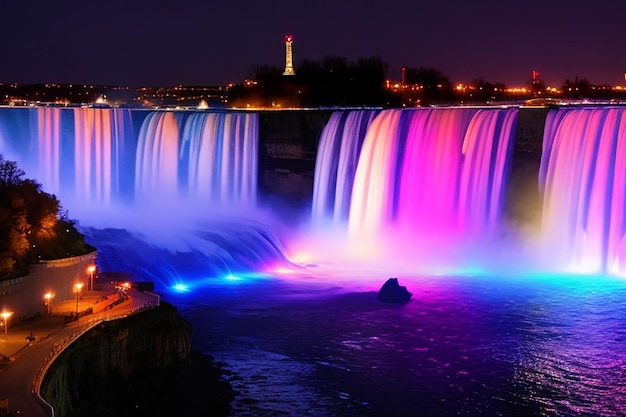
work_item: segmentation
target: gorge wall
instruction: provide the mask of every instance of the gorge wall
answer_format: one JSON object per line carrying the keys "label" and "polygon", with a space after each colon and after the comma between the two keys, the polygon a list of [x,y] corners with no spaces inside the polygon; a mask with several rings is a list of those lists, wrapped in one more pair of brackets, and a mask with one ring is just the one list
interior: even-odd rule
{"label": "gorge wall", "polygon": [[163,303],[159,307],[141,312],[119,320],[104,322],[87,332],[68,347],[53,364],[43,380],[41,396],[52,405],[57,417],[142,416],[169,415],[227,416],[233,395],[229,385],[222,377],[222,372],[212,364],[212,359],[191,350],[190,327],[171,304]]}

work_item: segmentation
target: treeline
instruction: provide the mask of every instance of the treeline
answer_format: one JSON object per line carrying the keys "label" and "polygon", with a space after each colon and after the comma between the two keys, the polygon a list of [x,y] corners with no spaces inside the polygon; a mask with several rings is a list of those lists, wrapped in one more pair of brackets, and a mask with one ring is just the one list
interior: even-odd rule
{"label": "treeline", "polygon": [[341,57],[326,57],[319,61],[304,60],[296,69],[296,75],[284,76],[282,68],[264,65],[251,67],[250,76],[254,83],[235,87],[229,91],[229,102],[236,107],[254,106],[275,107],[363,106],[386,105],[393,106],[398,104],[398,98],[385,88],[388,67],[379,57],[363,58],[353,61]]}
{"label": "treeline", "polygon": [[0,153],[0,279],[27,273],[30,265],[40,260],[58,259],[88,253],[96,249],[85,243],[84,238],[75,227],[75,223],[67,218],[67,212],[62,212],[59,200],[53,195],[43,191],[41,185],[33,180],[24,178],[25,172],[17,166],[17,162],[6,160]]}
{"label": "treeline", "polygon": [[388,65],[378,57],[364,58],[353,61],[340,57],[325,57],[319,61],[305,60],[295,67],[295,75],[283,76],[283,68],[265,65],[253,66],[249,72],[249,78],[244,84],[233,87],[229,90],[229,105],[233,107],[271,107],[276,108],[289,107],[353,106],[409,107],[434,104],[482,103],[514,101],[550,96],[571,99],[626,99],[626,90],[614,90],[609,86],[595,86],[585,78],[564,81],[562,85],[547,87],[538,77],[530,78],[513,92],[500,82],[492,82],[479,77],[466,84],[454,84],[447,75],[437,69],[426,67],[404,68],[403,81],[389,82]]}
{"label": "treeline", "polygon": [[234,107],[308,107],[331,106],[370,106],[399,107],[411,102],[424,104],[438,102],[451,102],[456,99],[450,78],[437,69],[423,67],[406,69],[406,84],[422,86],[420,90],[396,91],[388,83],[388,66],[380,57],[361,58],[353,62],[343,57],[326,57],[319,61],[303,60],[296,69],[296,75],[284,77],[282,68],[264,65],[253,66],[250,71],[251,82],[232,88],[229,92],[229,102]]}

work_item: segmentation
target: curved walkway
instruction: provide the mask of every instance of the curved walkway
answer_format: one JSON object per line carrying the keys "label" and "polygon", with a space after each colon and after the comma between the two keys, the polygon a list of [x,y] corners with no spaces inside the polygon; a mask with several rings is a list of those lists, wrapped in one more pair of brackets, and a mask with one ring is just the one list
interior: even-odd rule
{"label": "curved walkway", "polygon": [[[112,308],[108,307],[116,298],[118,294],[96,294],[95,299],[88,294],[77,303],[79,311],[84,311],[91,307],[97,312],[99,303],[108,303],[105,309],[96,313],[83,316],[78,320],[65,324],[65,314],[57,314],[63,312],[63,304],[57,305],[53,314],[17,323],[13,327],[9,321],[8,335],[0,334],[0,406],[3,406],[3,400],[8,399],[8,408],[12,416],[47,417],[54,416],[53,409],[39,397],[39,389],[45,373],[56,357],[72,342],[89,329],[103,321],[121,318],[142,309],[158,305],[160,298],[156,295],[130,289],[128,298]],[[75,305],[75,301],[69,299],[66,303]],[[34,341],[30,342],[26,339],[32,336]],[[0,407],[0,415],[5,410]]]}

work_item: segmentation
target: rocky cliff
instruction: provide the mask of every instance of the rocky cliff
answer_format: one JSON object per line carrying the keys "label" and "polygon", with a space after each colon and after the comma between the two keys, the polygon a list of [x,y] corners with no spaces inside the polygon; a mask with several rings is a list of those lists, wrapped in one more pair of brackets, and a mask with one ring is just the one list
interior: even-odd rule
{"label": "rocky cliff", "polygon": [[212,359],[191,350],[190,326],[170,304],[163,303],[160,307],[142,312],[126,318],[101,324],[80,338],[64,351],[47,374],[42,385],[41,395],[54,407],[56,417],[163,416],[228,416],[233,395],[229,384],[222,379],[222,372],[212,364]]}

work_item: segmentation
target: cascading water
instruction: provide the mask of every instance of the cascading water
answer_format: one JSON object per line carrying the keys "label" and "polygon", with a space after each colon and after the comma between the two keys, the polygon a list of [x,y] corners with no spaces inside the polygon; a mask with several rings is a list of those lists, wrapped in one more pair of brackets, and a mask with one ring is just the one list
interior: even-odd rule
{"label": "cascading water", "polygon": [[[498,230],[510,160],[518,109],[436,108],[404,110],[362,110],[335,112],[330,119],[321,138],[315,171],[312,218],[319,227],[329,220],[345,229],[345,222],[354,237],[370,233],[370,243],[380,250],[379,234],[402,231],[402,243],[423,241],[422,249],[438,240],[446,244],[481,239]],[[258,152],[258,114],[217,112],[150,112],[121,109],[85,109],[37,108],[3,110],[0,150],[8,159],[15,159],[30,177],[42,183],[46,191],[57,194],[71,215],[88,224],[82,214],[87,208],[102,217],[116,217],[118,207],[135,208],[141,201],[147,207],[193,207],[199,214],[215,208],[241,206],[251,212],[256,200]],[[551,110],[546,124],[539,181],[544,198],[543,227],[552,260],[572,270],[624,274],[624,187],[624,109],[607,107]]]}
{"label": "cascading water", "polygon": [[[483,270],[485,253],[489,253],[501,224],[502,203],[508,177],[518,116],[518,108],[433,108],[425,109],[386,110],[374,113],[353,112],[356,117],[349,117],[352,113],[342,112],[334,114],[322,135],[316,168],[316,178],[313,208],[313,224],[321,225],[323,219],[333,219],[334,227],[328,227],[309,244],[326,252],[318,262],[327,261],[348,264],[353,268],[366,264],[371,268],[389,268],[390,258],[395,271],[431,273]],[[354,166],[347,176],[339,169],[343,166]],[[305,242],[299,251],[312,252]],[[349,194],[339,194],[339,189],[350,190]]]}
{"label": "cascading water", "polygon": [[[371,116],[364,125],[361,112],[356,113],[359,118],[350,118],[341,112],[333,116],[322,138],[316,171],[316,183],[313,215],[322,216],[334,197],[336,207],[330,214],[336,218],[344,218],[345,206],[349,211],[349,227],[352,232],[379,231],[391,225],[411,229],[422,234],[443,233],[451,236],[460,233],[482,234],[494,229],[498,224],[517,116],[517,109],[483,109],[460,108],[450,109],[385,110],[371,122]],[[338,204],[340,186],[351,191],[349,203]],[[337,167],[356,165],[356,169],[348,175],[338,172]],[[366,136],[362,135],[363,127],[367,127]]]}
{"label": "cascading water", "polygon": [[350,200],[356,167],[364,138],[368,128],[378,111],[374,110],[361,110],[358,111],[334,112],[322,133],[315,168],[312,215],[314,222],[319,224],[329,217],[336,223],[347,221],[350,207]]}
{"label": "cascading water", "polygon": [[59,193],[61,189],[60,172],[61,159],[60,156],[61,152],[60,145],[60,113],[58,109],[48,108],[37,108],[38,130],[37,135],[39,139],[38,148],[38,164],[42,171],[42,180],[46,180],[46,188],[51,193]]}
{"label": "cascading water", "polygon": [[[86,111],[82,109],[74,109],[75,132],[74,141],[74,177],[76,181],[74,187],[75,197],[91,204],[108,207],[112,201],[121,198],[121,191],[123,178],[122,165],[126,154],[125,143],[130,123],[130,115],[128,110],[122,109],[96,109],[92,111]],[[51,160],[50,164],[60,164],[65,162],[57,156],[56,160]],[[59,139],[54,138],[55,142],[60,143]]]}
{"label": "cascading water", "polygon": [[560,267],[573,272],[593,273],[626,274],[626,242],[624,238],[626,229],[625,209],[626,169],[626,123],[625,108],[579,108],[551,110],[546,122],[539,180],[544,196],[543,226],[547,249]]}
{"label": "cascading water", "polygon": [[478,109],[426,109],[410,111],[389,111],[379,117],[366,137],[356,175],[350,217],[351,231],[382,229],[391,223],[425,234],[443,234],[458,237],[459,233],[485,233],[493,229],[498,223],[514,129],[517,121],[517,109],[482,110]]}
{"label": "cascading water", "polygon": [[[57,195],[72,217],[79,219],[87,236],[109,239],[109,235],[85,230],[89,226],[126,228],[140,233],[153,244],[157,244],[169,251],[193,252],[200,261],[210,259],[222,269],[252,268],[254,264],[263,265],[261,253],[270,259],[284,260],[278,241],[266,227],[246,217],[255,214],[258,154],[258,114],[224,112],[146,112],[127,109],[57,108],[38,108],[34,109],[12,109],[5,111],[17,121],[13,126],[2,120],[0,131],[10,130],[11,138],[3,132],[0,152],[26,170],[27,176],[42,183],[43,189]],[[120,248],[114,243],[100,240],[90,242],[99,248],[101,262]],[[116,268],[137,270],[145,267],[126,262]],[[163,267],[154,256],[145,260],[157,269]],[[125,250],[130,260],[130,251],[141,246],[134,237],[135,244]],[[232,242],[246,242],[245,248]]]}
{"label": "cascading water", "polygon": [[183,133],[180,159],[188,159],[188,184],[189,194],[192,199],[221,204],[231,204],[240,202],[249,205],[255,203],[256,197],[258,146],[258,118],[254,115],[209,113],[191,114],[185,125]]}
{"label": "cascading water", "polygon": [[28,153],[32,152],[38,154],[37,163],[33,164],[30,155],[24,155],[24,166],[29,167],[27,171],[41,183],[47,191],[62,197],[64,204],[74,205],[73,201],[88,203],[94,206],[109,207],[112,201],[121,198],[123,175],[122,166],[126,152],[125,145],[125,137],[129,136],[130,114],[128,109],[78,109],[38,108],[31,111],[33,130],[32,134],[34,146],[29,147]]}
{"label": "cascading water", "polygon": [[170,112],[156,112],[148,115],[141,127],[139,135],[136,159],[135,200],[142,204],[178,202],[179,198],[178,177],[178,170],[179,128],[174,114]]}
{"label": "cascading water", "polygon": [[[185,196],[184,205],[218,206],[227,204],[249,206],[255,204],[256,196],[258,141],[258,114],[208,113],[139,112],[141,119],[129,109],[51,108],[19,109],[27,115],[27,127],[21,132],[11,132],[12,136],[4,140],[2,152],[15,157],[21,167],[25,167],[27,175],[42,183],[45,190],[58,195],[66,207],[77,210],[84,206],[99,207],[105,212],[114,206],[133,206],[139,202],[150,203],[157,201],[175,204]],[[133,131],[137,122],[140,126],[138,134]]]}

